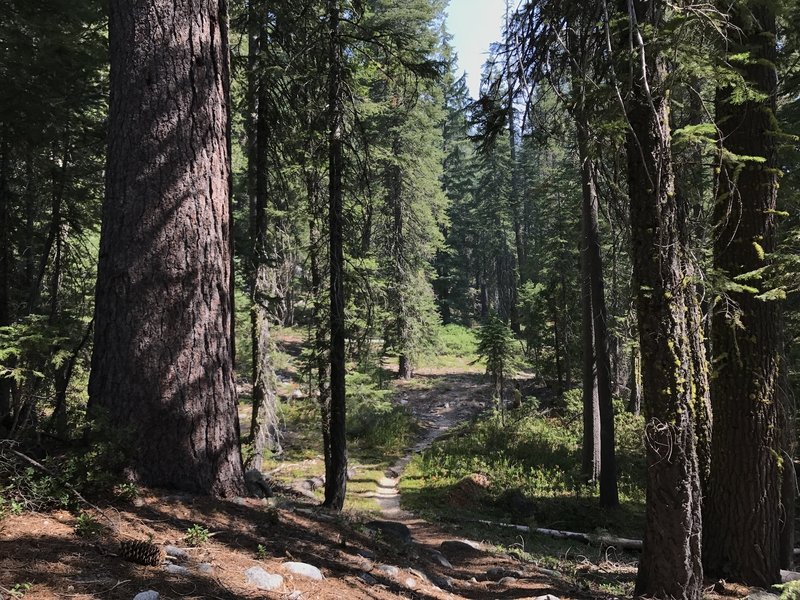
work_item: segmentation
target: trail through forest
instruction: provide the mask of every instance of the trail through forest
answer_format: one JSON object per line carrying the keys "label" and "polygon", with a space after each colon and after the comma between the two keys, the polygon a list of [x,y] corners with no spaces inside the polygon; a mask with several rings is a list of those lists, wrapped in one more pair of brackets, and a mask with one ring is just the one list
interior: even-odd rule
{"label": "trail through forest", "polygon": [[487,408],[485,385],[481,385],[475,373],[465,373],[459,370],[424,370],[417,374],[418,378],[434,378],[438,381],[433,388],[406,391],[401,387],[398,392],[396,400],[407,405],[417,419],[421,427],[421,433],[417,442],[409,449],[408,453],[387,470],[384,477],[378,481],[378,490],[375,497],[384,516],[401,522],[412,520],[411,515],[400,508],[399,482],[406,467],[414,455],[426,450],[437,440],[447,435],[454,427],[471,419]]}

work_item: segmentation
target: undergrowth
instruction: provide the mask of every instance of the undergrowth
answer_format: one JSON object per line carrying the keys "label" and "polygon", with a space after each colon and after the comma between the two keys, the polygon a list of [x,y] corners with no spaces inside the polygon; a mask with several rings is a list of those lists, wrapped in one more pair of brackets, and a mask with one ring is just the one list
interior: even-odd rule
{"label": "undergrowth", "polygon": [[[618,533],[638,534],[643,522],[645,464],[641,436],[642,420],[618,409],[616,421],[617,451],[621,508],[612,511],[599,509],[597,498],[599,490],[595,484],[587,484],[580,474],[580,445],[582,426],[580,405],[568,394],[562,405],[541,411],[535,399],[528,399],[520,410],[510,411],[505,428],[496,412],[472,424],[465,426],[412,460],[401,482],[403,502],[411,509],[438,513],[439,518],[446,518],[456,506],[464,516],[507,519],[541,526],[579,531],[608,530]],[[473,498],[454,498],[454,494],[464,495],[457,486],[462,479],[473,474],[485,475],[490,483],[487,489]]]}

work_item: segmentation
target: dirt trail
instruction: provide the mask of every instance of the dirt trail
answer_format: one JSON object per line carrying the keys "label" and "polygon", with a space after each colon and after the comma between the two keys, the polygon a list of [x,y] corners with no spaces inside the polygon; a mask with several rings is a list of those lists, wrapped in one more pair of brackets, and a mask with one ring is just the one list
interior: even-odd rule
{"label": "dirt trail", "polygon": [[427,377],[437,380],[433,388],[419,389],[405,389],[402,384],[398,386],[397,401],[408,406],[422,426],[422,433],[416,444],[386,472],[384,477],[379,481],[375,499],[380,506],[382,515],[388,519],[400,522],[414,521],[414,516],[400,508],[399,482],[406,467],[414,455],[426,450],[438,439],[446,434],[454,427],[471,419],[487,408],[488,388],[478,373],[466,372],[451,373],[432,371],[422,371],[416,375],[420,378]]}

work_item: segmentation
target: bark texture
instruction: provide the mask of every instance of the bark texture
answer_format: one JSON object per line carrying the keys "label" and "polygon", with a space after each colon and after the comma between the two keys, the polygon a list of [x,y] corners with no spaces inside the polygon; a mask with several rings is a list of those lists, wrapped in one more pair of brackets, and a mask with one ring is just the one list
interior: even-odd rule
{"label": "bark texture", "polygon": [[131,442],[131,472],[136,479],[147,485],[225,496],[244,494],[233,370],[229,191],[227,6],[219,0],[111,0],[110,11],[111,88],[106,196],[103,211],[96,303],[95,338],[90,381],[90,413],[106,420],[120,438]]}
{"label": "bark texture", "polygon": [[345,411],[345,306],[344,287],[343,221],[343,109],[341,101],[342,93],[342,51],[339,27],[340,21],[340,8],[338,0],[328,0],[329,58],[328,98],[329,102],[329,209],[330,271],[330,459],[326,465],[325,499],[324,505],[337,511],[343,509],[346,487],[347,461]]}
{"label": "bark texture", "polygon": [[636,1],[623,4],[630,17],[631,39],[638,40],[632,67],[632,92],[627,111],[630,128],[627,145],[634,284],[642,362],[643,403],[646,420],[645,438],[648,468],[645,536],[636,585],[636,594],[650,597],[698,600],[702,595],[703,574],[700,558],[702,524],[700,480],[696,453],[693,408],[695,400],[692,383],[692,348],[685,296],[686,278],[685,259],[680,238],[681,215],[676,198],[671,157],[669,118],[668,63],[655,44],[646,46],[641,36],[645,26],[650,35],[662,26],[667,3]]}
{"label": "bark texture", "polygon": [[[764,587],[780,581],[782,521],[786,513],[781,506],[783,471],[792,470],[791,459],[783,457],[781,372],[783,368],[779,301],[759,298],[756,291],[733,288],[726,297],[717,300],[712,320],[712,338],[716,359],[712,398],[715,422],[712,444],[712,467],[704,549],[704,563],[709,574]],[[763,270],[768,267],[775,248],[775,212],[778,187],[775,114],[777,89],[775,15],[767,2],[739,2],[732,8],[732,22],[740,33],[732,33],[732,52],[750,52],[750,59],[741,71],[747,83],[766,96],[762,99],[736,104],[731,101],[732,89],[717,90],[716,117],[721,136],[723,159],[716,196],[714,264],[728,279],[767,292],[771,287]]]}

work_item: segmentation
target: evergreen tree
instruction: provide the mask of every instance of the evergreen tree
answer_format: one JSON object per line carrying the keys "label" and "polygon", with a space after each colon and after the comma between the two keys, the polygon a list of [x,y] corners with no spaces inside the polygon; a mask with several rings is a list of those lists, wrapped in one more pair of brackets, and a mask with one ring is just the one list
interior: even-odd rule
{"label": "evergreen tree", "polygon": [[[160,0],[152,4],[112,2],[110,16],[111,95],[106,199],[104,205],[95,313],[96,324],[90,384],[90,410],[95,419],[104,419],[134,444],[130,467],[136,478],[145,484],[230,496],[244,493],[233,370],[229,192],[230,188],[230,163],[228,138],[229,82],[226,15],[220,3],[210,2],[191,8]],[[177,25],[166,30],[153,24],[166,20]]]}

